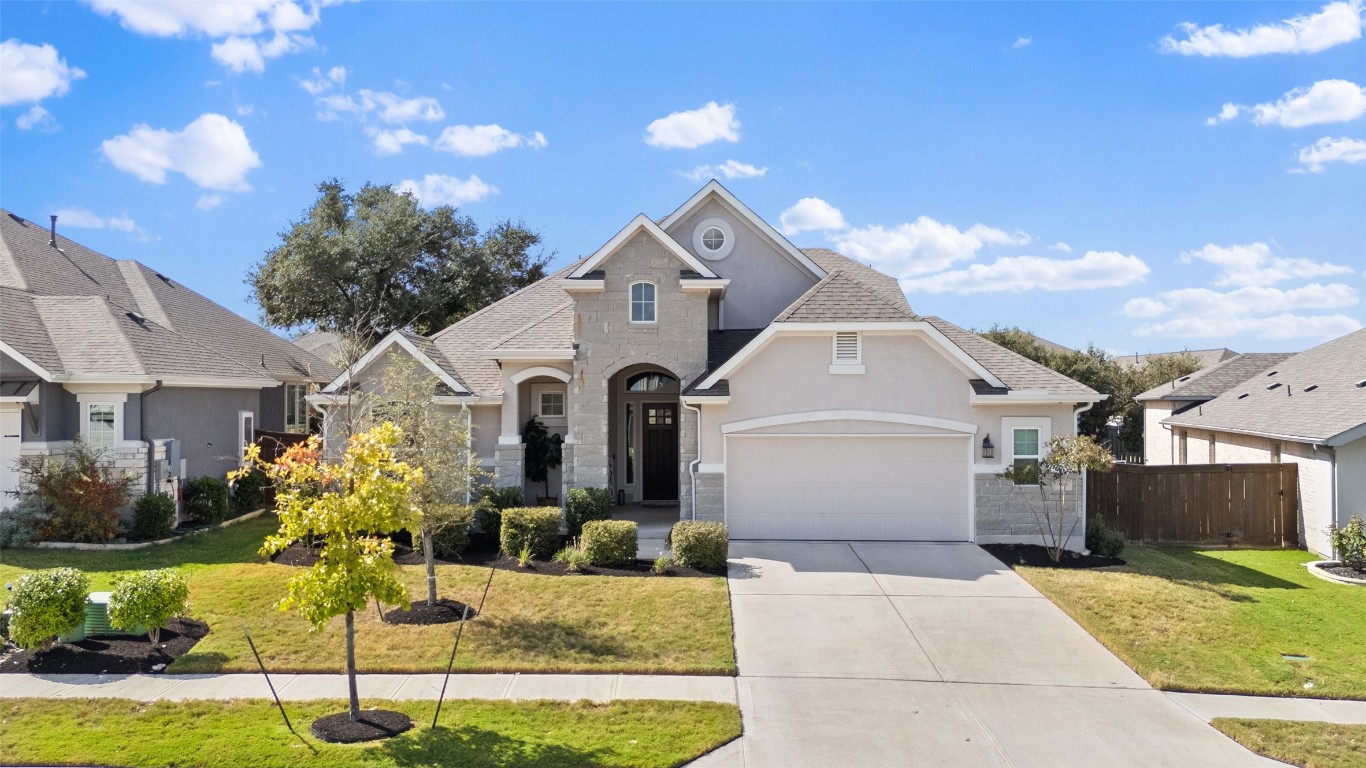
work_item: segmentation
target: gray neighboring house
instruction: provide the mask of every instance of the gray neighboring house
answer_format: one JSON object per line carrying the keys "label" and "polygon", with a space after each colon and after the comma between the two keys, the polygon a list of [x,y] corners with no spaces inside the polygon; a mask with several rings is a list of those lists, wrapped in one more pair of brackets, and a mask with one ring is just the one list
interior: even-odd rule
{"label": "gray neighboring house", "polygon": [[1160,423],[1177,436],[1177,460],[1171,463],[1296,463],[1299,468],[1300,508],[1300,544],[1315,553],[1331,554],[1327,530],[1332,523],[1345,524],[1353,514],[1366,516],[1366,328],[1294,355],[1273,357],[1273,362],[1256,367],[1241,380],[1213,398],[1162,419]]}
{"label": "gray neighboring house", "polygon": [[1140,367],[1146,365],[1151,358],[1188,355],[1194,358],[1203,369],[1234,358],[1240,354],[1226,348],[1200,350],[1184,350],[1169,352],[1123,355],[1113,358],[1117,364],[1123,367]]}
{"label": "gray neighboring house", "polygon": [[21,456],[61,455],[78,434],[107,455],[117,467],[138,478],[137,491],[174,490],[176,480],[202,475],[222,476],[237,466],[243,446],[256,430],[301,431],[307,428],[307,391],[339,374],[332,365],[136,261],[108,258],[36,223],[0,210],[0,493],[0,505],[11,505],[20,477],[14,466]]}
{"label": "gray neighboring house", "polygon": [[[915,314],[895,279],[827,249],[798,249],[714,180],[664,219],[639,215],[591,255],[427,338],[393,332],[311,401],[333,413],[354,388],[372,386],[390,355],[410,354],[450,389],[436,400],[448,408],[463,409],[475,428],[474,451],[499,486],[521,487],[530,500],[545,493],[524,477],[522,427],[533,415],[564,440],[564,465],[552,474],[549,495],[562,499],[570,487],[604,487],[632,503],[678,506],[679,517],[725,521],[736,539],[842,539],[1037,542],[1041,539],[1029,504],[1037,501],[1037,488],[1013,486],[995,476],[1011,463],[1036,462],[1050,436],[1074,434],[1077,414],[1106,396],[937,317]],[[1083,526],[1079,526],[1070,545],[1081,548]]]}

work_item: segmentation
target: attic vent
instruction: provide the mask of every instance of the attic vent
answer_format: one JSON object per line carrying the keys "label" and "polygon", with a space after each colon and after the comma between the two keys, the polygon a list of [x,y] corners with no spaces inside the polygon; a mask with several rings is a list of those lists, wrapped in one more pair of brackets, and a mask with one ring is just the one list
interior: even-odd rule
{"label": "attic vent", "polygon": [[1273,390],[1281,386],[1281,383],[1277,382],[1272,384],[1271,384],[1266,387],[1267,390]]}
{"label": "attic vent", "polygon": [[1244,393],[1239,395],[1237,399],[1243,399],[1248,397],[1249,395],[1248,393]]}
{"label": "attic vent", "polygon": [[1267,373],[1266,376],[1271,377],[1271,376],[1275,376],[1278,372],[1277,370],[1272,370]]}
{"label": "attic vent", "polygon": [[175,285],[168,277],[161,273],[157,272],[155,276],[164,282],[169,285]]}
{"label": "attic vent", "polygon": [[1355,386],[1358,388],[1366,388],[1366,379],[1356,382]]}
{"label": "attic vent", "polygon": [[1183,376],[1178,379],[1178,381],[1184,382],[1189,380],[1191,378],[1188,374],[1187,376]]}
{"label": "attic vent", "polygon": [[1320,386],[1316,384],[1315,385],[1311,385],[1305,388],[1304,392],[1310,392],[1315,390]]}
{"label": "attic vent", "polygon": [[861,340],[859,332],[836,332],[834,338],[833,364],[858,364],[861,359]]}
{"label": "attic vent", "polygon": [[140,325],[144,324],[146,321],[145,317],[133,311],[126,312],[126,314],[129,318]]}

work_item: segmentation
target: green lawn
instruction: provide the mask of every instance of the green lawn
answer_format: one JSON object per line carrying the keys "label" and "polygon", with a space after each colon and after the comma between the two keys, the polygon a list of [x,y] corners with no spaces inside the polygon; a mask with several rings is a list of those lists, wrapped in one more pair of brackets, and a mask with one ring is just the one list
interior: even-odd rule
{"label": "green lawn", "polygon": [[279,768],[387,766],[495,766],[585,768],[592,766],[659,767],[679,766],[740,735],[739,709],[732,705],[695,702],[627,701],[608,704],[533,702],[447,701],[436,729],[429,728],[436,702],[363,702],[363,706],[399,710],[413,717],[418,727],[396,738],[359,745],[333,745],[318,741],[307,731],[312,719],[345,710],[344,701],[288,702],[285,707],[299,735],[291,734],[269,700],[222,702],[140,702],[118,699],[63,700],[19,699],[0,701],[0,763],[15,765],[66,764],[141,766],[197,765],[206,768]]}
{"label": "green lawn", "polygon": [[[735,667],[728,593],[723,578],[633,578],[592,576],[552,577],[498,570],[481,617],[467,625],[455,667],[466,672],[585,672],[733,674]],[[262,561],[255,553],[265,535],[274,529],[274,518],[269,516],[167,545],[128,552],[89,552],[37,549],[0,551],[0,581],[9,581],[28,570],[69,565],[88,571],[94,589],[107,588],[121,570],[179,566],[190,578],[191,615],[209,623],[212,632],[167,670],[172,673],[253,672],[257,669],[240,629],[245,623],[271,672],[343,672],[343,633],[340,618],[315,635],[296,611],[281,612],[274,605],[286,592],[286,581],[300,570]],[[373,607],[357,615],[357,662],[361,672],[444,672],[456,625],[400,626],[381,624]],[[463,566],[439,566],[439,594],[477,605],[489,570]],[[424,594],[421,566],[402,568],[412,596]]]}
{"label": "green lawn", "polygon": [[[1018,572],[1157,688],[1168,690],[1363,699],[1366,693],[1366,588],[1330,583],[1308,573],[1303,564],[1317,558],[1298,550],[1200,550],[1187,548],[1130,545],[1123,554],[1127,566],[1092,570],[1063,570],[1017,567]],[[1292,661],[1281,654],[1307,655],[1308,660]]]}
{"label": "green lawn", "polygon": [[1265,756],[1302,768],[1359,768],[1366,765],[1366,725],[1348,725],[1325,723],[1254,719],[1215,719],[1212,723],[1215,727],[1247,748]]}

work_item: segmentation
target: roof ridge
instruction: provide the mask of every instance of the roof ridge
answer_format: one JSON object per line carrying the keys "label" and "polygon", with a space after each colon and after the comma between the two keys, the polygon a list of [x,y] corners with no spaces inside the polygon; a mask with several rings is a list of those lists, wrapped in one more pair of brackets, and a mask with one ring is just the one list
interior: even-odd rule
{"label": "roof ridge", "polygon": [[896,305],[880,295],[876,289],[864,282],[854,275],[842,270],[839,271],[848,279],[852,281],[871,295],[878,301],[913,320],[919,317],[912,311],[908,311]]}

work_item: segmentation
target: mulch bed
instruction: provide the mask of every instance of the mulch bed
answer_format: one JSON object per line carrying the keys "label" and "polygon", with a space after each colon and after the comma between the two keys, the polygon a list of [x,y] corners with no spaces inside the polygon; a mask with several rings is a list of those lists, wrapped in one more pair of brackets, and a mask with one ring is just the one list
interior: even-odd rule
{"label": "mulch bed", "polygon": [[[439,598],[434,605],[429,606],[425,600],[411,602],[410,610],[396,608],[383,614],[384,621],[391,624],[414,625],[427,625],[460,622],[466,608],[465,604],[451,599]],[[469,607],[467,617],[472,620],[478,615],[474,607]]]}
{"label": "mulch bed", "polygon": [[412,719],[402,713],[385,710],[361,710],[360,720],[352,721],[348,711],[320,718],[312,723],[311,731],[314,736],[324,741],[334,743],[355,743],[392,737],[411,729],[413,725]]}
{"label": "mulch bed", "polygon": [[1312,566],[1325,572],[1345,579],[1354,580],[1358,582],[1366,582],[1366,572],[1361,571],[1342,565],[1316,564]]}
{"label": "mulch bed", "polygon": [[110,674],[153,673],[156,665],[167,665],[186,653],[209,632],[208,624],[190,619],[174,619],[162,630],[159,643],[153,647],[146,635],[132,636],[98,636],[74,643],[61,643],[41,652],[13,649],[0,655],[0,673],[51,673]]}
{"label": "mulch bed", "polygon": [[1024,565],[1038,567],[1070,569],[1083,569],[1125,565],[1125,561],[1118,558],[1105,557],[1093,554],[1084,555],[1071,551],[1064,551],[1060,562],[1053,562],[1045,546],[1030,544],[983,544],[982,548],[1006,565]]}
{"label": "mulch bed", "polygon": [[[589,566],[577,572],[570,571],[566,563],[536,560],[527,568],[521,567],[515,558],[502,555],[497,540],[491,537],[474,535],[470,545],[458,559],[446,559],[439,556],[435,558],[436,565],[462,565],[493,568],[547,576],[573,576],[584,575],[634,577],[661,577],[708,578],[726,575],[723,573],[711,573],[672,564],[663,574],[653,572],[653,561],[637,559],[634,564],[610,568]],[[307,548],[300,540],[271,558],[277,564],[305,567],[313,566],[318,560],[317,550]],[[393,560],[400,565],[420,565],[424,563],[421,551],[396,542]],[[562,537],[561,546],[569,544],[568,537]]]}

